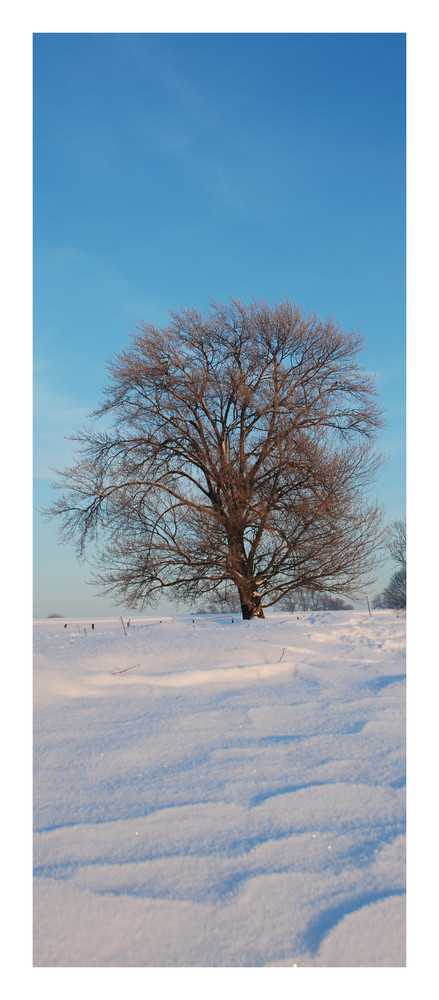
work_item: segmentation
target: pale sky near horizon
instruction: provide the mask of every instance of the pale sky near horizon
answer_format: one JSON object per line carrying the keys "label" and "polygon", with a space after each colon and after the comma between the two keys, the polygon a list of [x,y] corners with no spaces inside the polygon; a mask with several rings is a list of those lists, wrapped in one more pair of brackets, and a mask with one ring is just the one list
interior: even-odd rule
{"label": "pale sky near horizon", "polygon": [[[64,437],[83,424],[99,399],[109,356],[124,346],[126,334],[141,318],[165,324],[169,309],[185,306],[207,307],[208,297],[277,300],[285,295],[323,318],[331,314],[347,329],[360,328],[367,340],[361,363],[377,374],[381,401],[388,415],[380,443],[389,460],[376,486],[388,520],[405,516],[405,38],[404,34],[152,34],[50,34],[34,35],[34,403],[35,509],[52,502],[51,469],[69,461],[71,445]],[[35,515],[34,617],[57,612],[69,617],[114,614],[122,611],[85,584],[91,570],[78,565],[72,548],[57,545],[57,528]],[[387,565],[377,581],[375,593],[385,585],[394,567]]]}

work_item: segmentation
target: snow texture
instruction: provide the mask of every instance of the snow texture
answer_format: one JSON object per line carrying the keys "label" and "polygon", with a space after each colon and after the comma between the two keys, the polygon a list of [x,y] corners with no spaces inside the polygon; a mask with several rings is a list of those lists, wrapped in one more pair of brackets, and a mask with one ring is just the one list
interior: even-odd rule
{"label": "snow texture", "polygon": [[34,966],[44,967],[405,967],[405,620],[395,612],[334,612],[271,616],[246,623],[229,617],[134,618],[124,632],[120,618],[90,621],[37,620],[34,625]]}

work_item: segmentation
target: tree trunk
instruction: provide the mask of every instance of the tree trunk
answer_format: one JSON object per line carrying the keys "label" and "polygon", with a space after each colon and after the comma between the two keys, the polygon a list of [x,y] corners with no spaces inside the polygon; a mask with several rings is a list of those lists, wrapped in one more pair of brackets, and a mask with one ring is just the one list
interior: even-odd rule
{"label": "tree trunk", "polygon": [[261,597],[257,594],[250,596],[247,594],[245,595],[239,591],[242,615],[243,620],[250,620],[256,617],[260,618],[264,618],[264,612],[261,603]]}
{"label": "tree trunk", "polygon": [[227,532],[229,548],[229,556],[230,562],[235,572],[231,574],[239,593],[242,616],[243,620],[250,620],[256,617],[265,618],[261,602],[261,598],[253,574],[253,567],[249,563],[245,550],[244,534],[242,529],[231,531],[229,526]]}

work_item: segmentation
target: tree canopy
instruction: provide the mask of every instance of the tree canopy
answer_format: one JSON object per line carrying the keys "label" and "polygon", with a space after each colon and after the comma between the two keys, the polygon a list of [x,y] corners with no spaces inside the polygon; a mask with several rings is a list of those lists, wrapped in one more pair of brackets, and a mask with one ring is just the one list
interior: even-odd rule
{"label": "tree canopy", "polygon": [[60,518],[62,540],[76,541],[80,557],[91,540],[100,546],[95,579],[109,595],[132,608],[142,608],[164,594],[185,602],[236,586],[244,619],[258,616],[297,587],[355,596],[370,582],[380,539],[381,513],[370,493],[381,458],[375,440],[383,421],[373,377],[356,360],[364,340],[358,332],[344,332],[334,320],[306,314],[287,299],[273,305],[253,300],[248,304],[232,299],[228,304],[211,301],[205,314],[193,309],[170,313],[168,325],[160,329],[144,321],[133,331],[128,346],[108,363],[109,382],[101,405],[93,412],[91,425],[73,436],[79,447],[75,463],[60,472],[55,486],[64,490],[47,513]]}

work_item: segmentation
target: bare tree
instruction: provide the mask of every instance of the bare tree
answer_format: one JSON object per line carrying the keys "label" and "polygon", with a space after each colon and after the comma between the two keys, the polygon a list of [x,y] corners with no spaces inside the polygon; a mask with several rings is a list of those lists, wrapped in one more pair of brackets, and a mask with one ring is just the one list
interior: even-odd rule
{"label": "bare tree", "polygon": [[[61,539],[77,542],[79,556],[84,555],[86,543],[102,541],[95,580],[110,594],[134,608],[151,603],[164,591],[186,603],[232,584],[237,587],[243,618],[264,617],[263,609],[276,603],[293,588],[302,587],[352,595],[368,584],[378,546],[381,515],[376,503],[366,499],[381,460],[374,443],[382,421],[373,379],[356,361],[364,339],[357,333],[345,333],[331,318],[324,322],[285,300],[272,306],[253,300],[249,305],[233,299],[227,304],[212,302],[204,315],[193,309],[171,314],[169,325],[161,330],[144,321],[132,334],[130,345],[109,363],[110,382],[101,406],[92,413],[94,424],[73,436],[80,446],[78,461],[60,473],[56,486],[66,490],[47,513],[61,518]],[[107,425],[97,430],[98,418]]]}
{"label": "bare tree", "polygon": [[402,567],[394,573],[384,591],[376,596],[373,601],[373,607],[377,609],[404,609],[406,606],[406,570]]}
{"label": "bare tree", "polygon": [[390,525],[386,536],[385,545],[392,558],[399,564],[399,568],[392,576],[386,588],[374,598],[373,605],[376,608],[402,609],[406,607],[406,520],[394,520]]}
{"label": "bare tree", "polygon": [[406,571],[406,520],[395,520],[391,523],[387,540],[387,547],[390,554],[395,561]]}

